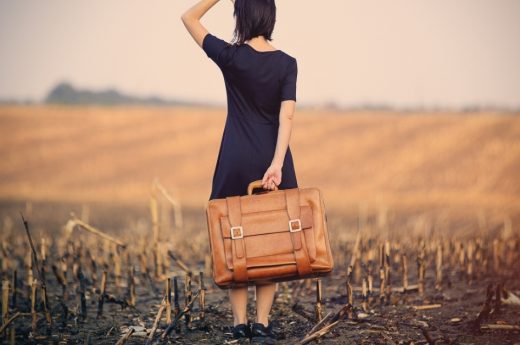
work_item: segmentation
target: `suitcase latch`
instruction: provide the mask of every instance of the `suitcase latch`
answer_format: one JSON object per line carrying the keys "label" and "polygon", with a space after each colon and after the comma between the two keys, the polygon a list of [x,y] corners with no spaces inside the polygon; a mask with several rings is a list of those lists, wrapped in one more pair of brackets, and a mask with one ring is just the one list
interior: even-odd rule
{"label": "suitcase latch", "polygon": [[[300,219],[298,218],[299,219],[295,219],[289,220],[289,231],[292,232],[297,232],[302,230],[302,227]],[[297,228],[293,228],[293,223],[295,223],[299,226]]]}
{"label": "suitcase latch", "polygon": [[[234,239],[239,239],[243,238],[243,227],[241,226],[232,226],[230,230],[231,234],[231,238]],[[239,231],[238,235],[235,235],[235,230],[239,230]]]}

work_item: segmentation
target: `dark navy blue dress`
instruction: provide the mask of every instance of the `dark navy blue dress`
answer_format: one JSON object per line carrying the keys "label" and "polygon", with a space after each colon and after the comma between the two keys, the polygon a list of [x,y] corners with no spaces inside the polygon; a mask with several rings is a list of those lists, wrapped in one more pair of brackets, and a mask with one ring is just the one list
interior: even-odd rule
{"label": "dark navy blue dress", "polygon": [[[209,199],[224,198],[229,196],[246,195],[248,183],[262,179],[274,156],[278,133],[280,108],[283,100],[296,100],[297,60],[281,50],[271,51],[258,51],[248,44],[231,44],[209,33],[203,38],[203,49],[207,55],[220,69],[224,78],[227,96],[227,116],[213,177],[211,193]],[[291,151],[289,145],[282,167],[282,180],[278,188],[285,189],[298,187]]]}

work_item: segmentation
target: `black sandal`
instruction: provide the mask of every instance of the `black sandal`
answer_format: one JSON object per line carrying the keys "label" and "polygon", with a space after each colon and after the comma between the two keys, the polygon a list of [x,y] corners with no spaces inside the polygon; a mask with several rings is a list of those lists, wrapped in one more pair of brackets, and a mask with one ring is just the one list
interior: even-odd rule
{"label": "black sandal", "polygon": [[256,323],[256,322],[252,324],[251,331],[253,337],[256,336],[263,337],[272,336],[272,323],[268,323],[268,324],[267,328],[263,323]]}
{"label": "black sandal", "polygon": [[235,326],[234,326],[232,330],[233,338],[237,339],[242,338],[251,338],[251,329],[249,325],[243,324],[239,324]]}

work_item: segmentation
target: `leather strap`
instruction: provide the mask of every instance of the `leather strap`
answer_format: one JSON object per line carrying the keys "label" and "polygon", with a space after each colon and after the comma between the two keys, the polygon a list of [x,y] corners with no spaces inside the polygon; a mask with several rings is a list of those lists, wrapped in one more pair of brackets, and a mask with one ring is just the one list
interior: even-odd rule
{"label": "leather strap", "polygon": [[[244,240],[243,238],[237,238],[232,240],[232,254],[233,266],[234,280],[237,282],[247,282],[248,280],[246,261],[246,250]],[[240,196],[232,196],[230,197],[226,197],[227,204],[228,216],[231,226],[232,227],[241,225],[241,207]]]}
{"label": "leather strap", "polygon": [[[290,232],[297,269],[300,276],[304,276],[313,272],[311,267],[303,230],[300,231]],[[290,220],[295,219],[300,219],[300,196],[298,187],[284,190],[286,201],[288,215]]]}

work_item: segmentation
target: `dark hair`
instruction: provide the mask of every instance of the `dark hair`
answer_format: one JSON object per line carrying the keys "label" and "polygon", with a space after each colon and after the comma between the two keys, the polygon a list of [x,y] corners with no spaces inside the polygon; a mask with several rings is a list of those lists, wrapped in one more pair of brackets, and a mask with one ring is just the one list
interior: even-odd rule
{"label": "dark hair", "polygon": [[267,40],[271,41],[276,19],[276,11],[275,0],[234,0],[234,11],[233,15],[236,20],[236,24],[232,41],[242,45],[244,42],[260,35],[264,36]]}

